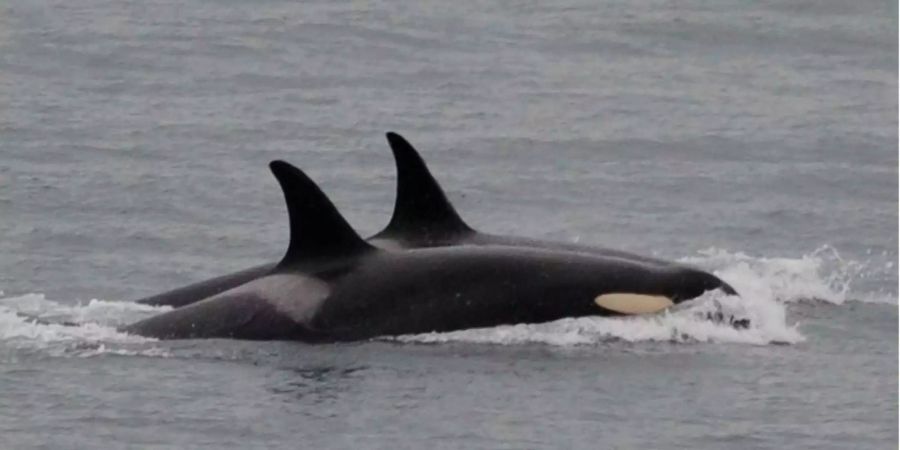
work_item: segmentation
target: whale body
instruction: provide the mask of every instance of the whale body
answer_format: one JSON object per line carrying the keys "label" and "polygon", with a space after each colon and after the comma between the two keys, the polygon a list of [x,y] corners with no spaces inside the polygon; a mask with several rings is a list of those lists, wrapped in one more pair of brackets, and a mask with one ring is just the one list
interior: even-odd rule
{"label": "whale body", "polygon": [[[672,262],[608,248],[483,233],[469,226],[460,216],[416,149],[404,137],[390,131],[386,136],[395,159],[398,177],[394,210],[389,224],[382,230],[369,238],[368,243],[388,250],[468,245],[473,246],[494,246],[498,245],[566,251],[631,260],[637,262],[662,266],[677,266]],[[178,307],[185,306],[273,273],[277,265],[275,261],[196,283],[137,300],[141,304]],[[734,294],[734,289],[726,285],[725,289]]]}
{"label": "whale body", "polygon": [[359,340],[388,335],[447,331],[519,323],[540,323],[567,317],[627,315],[657,312],[716,289],[733,292],[729,286],[713,275],[695,268],[579,252],[501,245],[470,245],[386,250],[377,248],[359,237],[321,190],[303,172],[287,163],[276,160],[269,165],[282,187],[288,209],[291,232],[289,245],[284,258],[263,276],[200,301],[154,316],[123,328],[125,332],[163,339],[216,338],[297,340],[311,343]]}

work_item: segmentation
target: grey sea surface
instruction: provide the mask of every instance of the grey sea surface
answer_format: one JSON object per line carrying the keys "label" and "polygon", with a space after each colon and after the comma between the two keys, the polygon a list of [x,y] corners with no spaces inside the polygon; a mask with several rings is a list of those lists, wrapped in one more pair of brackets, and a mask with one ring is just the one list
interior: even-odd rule
{"label": "grey sea surface", "polygon": [[[896,448],[898,428],[898,294],[897,3],[879,1],[794,1],[326,2],[199,0],[8,0],[0,9],[0,448],[685,448],[796,449]],[[465,219],[481,231],[608,246],[690,263],[713,271],[740,290],[742,299],[703,297],[685,310],[633,319],[592,318],[392,338],[354,344],[313,346],[289,342],[155,341],[118,333],[114,327],[164,310],[135,304],[133,299],[279,258],[287,245],[287,221],[281,193],[265,164],[283,158],[307,170],[363,235],[384,227],[394,204],[395,172],[383,132],[400,132],[418,147]],[[750,329],[738,330],[700,318],[702,311],[721,310],[753,321]],[[19,313],[81,323],[78,327],[30,324]]]}

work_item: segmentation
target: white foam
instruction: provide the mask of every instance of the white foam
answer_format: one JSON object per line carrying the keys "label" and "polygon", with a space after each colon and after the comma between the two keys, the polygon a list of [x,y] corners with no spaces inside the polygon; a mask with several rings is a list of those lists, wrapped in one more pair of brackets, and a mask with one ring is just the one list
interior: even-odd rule
{"label": "white foam", "polygon": [[[441,333],[432,333],[396,337],[398,341],[425,343],[458,342],[501,344],[537,343],[560,346],[587,345],[615,341],[637,342],[710,343],[733,343],[763,345],[773,343],[791,344],[801,342],[805,339],[796,327],[786,323],[783,306],[760,299],[750,300],[746,298],[727,297],[717,294],[710,294],[694,301],[690,306],[677,308],[677,310],[654,315],[610,318],[603,317],[569,318],[543,324],[524,324]],[[751,326],[747,329],[737,329],[725,321],[715,321],[708,318],[706,312],[722,312],[724,316],[750,320]],[[745,305],[749,300],[753,305]]]}
{"label": "white foam", "polygon": [[[43,294],[27,294],[20,296],[0,298],[0,342],[5,348],[17,351],[39,351],[52,356],[94,356],[102,354],[130,354],[152,356],[166,356],[164,351],[145,345],[155,340],[119,332],[116,327],[169,309],[124,302],[113,302],[94,299],[86,304],[67,305],[46,299]],[[64,321],[74,325],[63,325]]]}
{"label": "white foam", "polygon": [[848,301],[897,304],[897,292],[868,292],[858,287],[869,279],[876,278],[890,279],[897,276],[894,262],[874,260],[863,262],[843,258],[832,246],[823,246],[808,254],[798,257],[755,257],[744,253],[712,248],[700,251],[697,256],[684,258],[680,260],[711,270],[730,283],[743,294],[750,292],[757,296],[771,297],[781,302],[820,301],[836,304],[842,304]]}
{"label": "white foam", "polygon": [[60,303],[46,299],[43,294],[27,294],[18,297],[0,298],[0,308],[5,307],[15,312],[51,321],[65,321],[77,323],[101,323],[112,326],[118,326],[138,320],[173,309],[167,306],[159,307],[127,302],[110,301],[93,299],[86,304],[79,302],[71,305]]}

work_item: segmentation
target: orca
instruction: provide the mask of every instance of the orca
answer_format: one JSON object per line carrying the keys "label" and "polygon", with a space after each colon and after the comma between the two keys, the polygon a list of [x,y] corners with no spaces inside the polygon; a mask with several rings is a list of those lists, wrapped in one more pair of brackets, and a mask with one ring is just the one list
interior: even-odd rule
{"label": "orca", "polygon": [[398,177],[394,211],[390,221],[386,228],[369,239],[372,243],[388,246],[393,244],[403,247],[428,247],[458,245],[501,245],[577,252],[628,259],[653,264],[670,265],[675,263],[610,248],[483,233],[472,228],[461,218],[419,153],[405,138],[395,132],[387,132],[386,136],[395,159]]}
{"label": "orca", "polygon": [[587,253],[502,245],[448,246],[391,250],[379,249],[359,236],[320,189],[299,169],[283,161],[274,161],[269,165],[283,190],[290,223],[290,241],[283,259],[266,275],[206,299],[126,326],[124,332],[160,339],[223,338],[258,340],[294,340],[313,343],[365,340],[381,336],[447,331],[521,323],[540,323],[568,317],[644,314],[656,312],[699,296],[713,289],[727,290],[725,283],[707,272],[683,266],[665,265]]}
{"label": "orca", "polygon": [[[395,159],[397,174],[397,182],[395,204],[392,216],[388,224],[383,230],[368,238],[370,244],[387,249],[399,249],[464,245],[500,245],[577,252],[600,256],[616,257],[645,263],[666,266],[676,264],[671,262],[613,249],[511,236],[494,235],[480,232],[469,226],[460,216],[416,149],[403,136],[389,131],[386,136]],[[159,306],[181,307],[233,288],[271,273],[277,265],[273,262],[256,266],[237,272],[203,281],[137,300],[137,303]],[[734,295],[734,290],[726,284],[724,288]]]}
{"label": "orca", "polygon": [[157,306],[179,307],[199,301],[269,274],[276,267],[276,263],[266,263],[236,272],[202,281],[137,300],[136,303]]}

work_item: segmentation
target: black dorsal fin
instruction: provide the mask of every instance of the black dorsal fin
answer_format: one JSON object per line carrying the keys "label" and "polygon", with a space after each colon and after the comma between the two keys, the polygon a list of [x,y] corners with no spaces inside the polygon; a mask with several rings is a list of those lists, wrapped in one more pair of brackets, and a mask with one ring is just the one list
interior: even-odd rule
{"label": "black dorsal fin", "polygon": [[325,194],[320,189],[303,171],[286,162],[277,160],[270,163],[270,168],[282,187],[289,216],[290,228],[290,243],[288,249],[279,266],[283,266],[307,259],[330,258],[357,254],[374,248],[364,241],[348,223]]}
{"label": "black dorsal fin", "polygon": [[450,235],[471,232],[471,228],[463,221],[447,198],[442,188],[434,178],[420,155],[408,141],[397,133],[387,132],[386,136],[395,158],[398,173],[396,201],[392,217],[388,225],[382,233],[401,235],[419,234],[435,238],[441,235]]}

